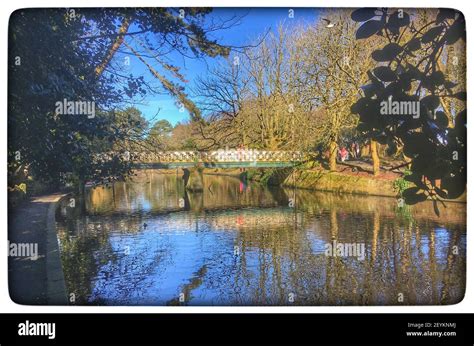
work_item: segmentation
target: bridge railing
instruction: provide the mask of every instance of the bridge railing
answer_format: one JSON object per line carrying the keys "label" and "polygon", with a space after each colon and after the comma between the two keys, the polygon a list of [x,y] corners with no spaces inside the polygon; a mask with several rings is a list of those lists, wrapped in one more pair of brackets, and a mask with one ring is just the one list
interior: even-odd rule
{"label": "bridge railing", "polygon": [[[233,162],[300,162],[304,160],[304,154],[299,151],[275,151],[248,149],[220,149],[208,152],[192,151],[171,151],[149,152],[127,152],[120,154],[123,159],[137,162],[148,163],[192,163],[205,162],[209,163],[214,162],[218,163]],[[105,153],[98,156],[104,160],[109,160],[118,153]]]}
{"label": "bridge railing", "polygon": [[302,153],[295,151],[271,151],[247,149],[232,149],[230,150],[219,150],[201,153],[201,157],[204,162],[252,162],[257,161],[276,162],[299,161],[303,159]]}

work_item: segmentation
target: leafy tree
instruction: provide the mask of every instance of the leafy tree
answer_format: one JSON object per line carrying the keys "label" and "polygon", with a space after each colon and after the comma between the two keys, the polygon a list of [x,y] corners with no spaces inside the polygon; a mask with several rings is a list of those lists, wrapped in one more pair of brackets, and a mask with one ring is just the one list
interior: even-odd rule
{"label": "leafy tree", "polygon": [[156,149],[166,147],[173,130],[173,127],[170,122],[164,119],[156,121],[152,128],[151,128],[148,136],[148,140],[151,146]]}
{"label": "leafy tree", "polygon": [[[71,21],[64,10],[22,10],[14,13],[10,22],[9,77],[9,157],[10,173],[17,166],[25,167],[35,177],[45,182],[55,184],[59,182],[62,173],[73,172],[82,179],[94,178],[99,168],[93,161],[94,148],[90,145],[94,138],[109,138],[108,119],[99,115],[99,109],[120,101],[120,95],[109,88],[105,84],[97,83],[88,78],[93,72],[93,67],[85,56],[81,54],[81,49],[70,44],[82,30],[81,21]],[[97,116],[91,118],[85,115],[56,114],[55,103],[65,100],[95,101]]]}
{"label": "leafy tree", "polygon": [[198,150],[202,147],[199,145],[201,137],[197,131],[197,127],[200,125],[195,122],[184,122],[182,123],[178,123],[174,128],[171,135],[169,145],[169,149],[182,150]]}
{"label": "leafy tree", "polygon": [[[438,214],[437,201],[441,198],[454,199],[460,197],[466,189],[466,134],[465,85],[460,79],[452,79],[453,72],[443,71],[442,65],[453,63],[453,57],[448,57],[453,45],[462,46],[458,51],[464,51],[465,29],[465,21],[463,15],[457,11],[444,9],[427,14],[423,21],[417,21],[404,10],[377,9],[372,8],[355,10],[352,14],[352,20],[362,23],[356,33],[356,39],[363,40],[375,35],[385,38],[385,47],[372,51],[372,57],[379,65],[367,72],[371,82],[361,87],[365,94],[352,107],[352,111],[360,116],[359,130],[389,147],[394,152],[399,148],[409,160],[408,164],[412,173],[406,177],[414,186],[403,191],[403,196],[408,204],[426,200],[429,196],[434,202],[435,210]],[[382,106],[389,101],[400,104],[419,106],[419,114],[398,114],[382,112]],[[446,101],[458,99],[457,109]],[[460,68],[460,64],[453,64],[450,69]],[[457,58],[462,61],[462,55]]]}
{"label": "leafy tree", "polygon": [[[101,151],[106,142],[121,144],[129,133],[129,129],[137,126],[137,119],[129,117],[115,124],[116,118],[110,114],[116,114],[135,98],[150,93],[167,92],[186,108],[194,119],[200,119],[200,112],[188,98],[184,90],[185,76],[163,56],[173,51],[187,58],[227,56],[229,49],[208,38],[208,32],[222,27],[223,23],[206,26],[204,19],[212,10],[208,8],[190,9],[159,8],[133,9],[32,9],[16,11],[11,17],[9,31],[9,121],[8,144],[10,181],[15,181],[14,176],[26,170],[38,180],[57,185],[64,173],[73,173],[80,181],[110,179],[125,176],[130,173],[129,164],[118,155],[108,162],[95,159],[97,153]],[[57,114],[54,103],[64,100],[94,102],[96,116]],[[142,76],[133,76],[127,73],[127,61],[133,55],[159,80],[159,87],[148,85]]]}

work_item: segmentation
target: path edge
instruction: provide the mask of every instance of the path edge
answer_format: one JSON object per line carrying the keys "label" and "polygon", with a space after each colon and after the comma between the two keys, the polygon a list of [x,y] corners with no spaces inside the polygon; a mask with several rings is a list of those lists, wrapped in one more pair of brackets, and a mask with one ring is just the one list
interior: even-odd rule
{"label": "path edge", "polygon": [[59,195],[57,200],[51,203],[48,208],[46,226],[47,230],[46,249],[46,266],[47,288],[47,305],[68,305],[67,291],[65,281],[61,258],[59,243],[56,227],[56,219],[55,214],[60,202],[73,195],[70,193]]}

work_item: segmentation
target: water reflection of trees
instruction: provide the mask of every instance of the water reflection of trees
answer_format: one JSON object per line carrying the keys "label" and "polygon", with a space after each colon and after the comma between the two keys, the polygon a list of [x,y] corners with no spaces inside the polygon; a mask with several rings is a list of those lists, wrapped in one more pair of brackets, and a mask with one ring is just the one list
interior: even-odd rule
{"label": "water reflection of trees", "polygon": [[[398,223],[396,219],[383,217],[378,212],[358,216],[358,224],[348,220],[344,214],[332,210],[321,214],[317,222],[318,228],[312,228],[310,223],[305,223],[296,228],[283,226],[268,228],[241,228],[236,241],[241,251],[238,257],[227,254],[228,260],[223,261],[220,254],[218,269],[208,273],[210,286],[219,291],[226,304],[291,304],[289,298],[292,293],[295,298],[295,304],[329,305],[446,304],[455,302],[462,297],[465,281],[464,248],[457,257],[451,251],[453,244],[465,244],[461,241],[462,229],[436,231],[435,225],[429,222],[410,227]],[[314,251],[313,246],[315,237],[324,242],[363,242],[366,246],[365,260],[360,261],[356,258],[326,257],[322,251]],[[399,293],[403,293],[403,301],[399,301]],[[447,245],[440,245],[441,240]]]}
{"label": "water reflection of trees", "polygon": [[288,204],[288,197],[280,188],[276,191],[269,190],[258,184],[249,185],[237,178],[225,176],[204,176],[204,183],[205,189],[203,193],[186,193],[181,172],[161,174],[157,171],[150,170],[141,174],[139,178],[135,178],[135,183],[125,182],[117,182],[107,187],[101,186],[90,189],[86,203],[87,209],[90,214],[99,215],[117,213],[152,212],[164,212],[184,210],[191,210],[199,212],[205,210],[248,207],[275,206],[281,203]]}
{"label": "water reflection of trees", "polygon": [[[281,189],[271,190],[255,186],[242,188],[238,179],[212,176],[208,182],[212,189],[201,194],[202,210],[169,214],[163,227],[170,227],[171,237],[174,229],[188,230],[200,237],[210,231],[215,235],[217,240],[198,251],[193,251],[185,255],[195,260],[197,267],[192,276],[176,288],[176,295],[167,304],[177,304],[178,293],[183,292],[193,302],[194,292],[199,292],[208,304],[238,305],[332,305],[443,304],[454,303],[462,297],[465,284],[465,224],[449,210],[441,220],[423,208],[413,209],[413,218],[400,217],[394,210],[397,202],[384,198],[359,197],[302,191],[296,192],[296,208],[287,207],[286,200],[295,192]],[[158,232],[158,245],[144,244],[130,256],[122,256],[111,244],[116,244],[120,236],[142,238],[146,232],[144,224],[163,220],[164,215],[135,212],[110,216],[110,193],[101,191],[91,197],[92,209],[100,214],[103,202],[109,206],[105,215],[85,217],[68,222],[60,234],[66,278],[70,290],[89,298],[89,302],[102,303],[133,304],[139,302],[162,304],[167,302],[159,300],[159,283],[181,265],[173,257],[172,244],[164,241]],[[115,191],[115,203],[123,210],[138,210],[145,205],[151,210],[172,207],[182,191],[173,175],[162,178],[159,189],[142,184],[121,187]],[[354,257],[331,257],[324,254],[324,245],[333,241],[340,243],[361,243],[365,245],[365,260],[360,260]],[[454,246],[459,246],[459,254],[455,255],[452,250]],[[95,227],[98,223],[103,227],[99,230]],[[404,301],[398,301],[401,292]]]}
{"label": "water reflection of trees", "polygon": [[[99,218],[95,217],[85,217],[78,220],[73,224],[65,222],[58,222],[58,235],[60,239],[63,269],[69,294],[74,293],[77,304],[128,304],[133,305],[154,284],[153,280],[156,280],[156,268],[165,265],[169,259],[169,245],[162,241],[151,247],[147,243],[133,242],[134,236],[144,231],[143,219],[135,217],[112,217],[104,216]],[[148,302],[153,304],[153,299]]]}
{"label": "water reflection of trees", "polygon": [[91,294],[91,283],[97,275],[98,267],[105,264],[104,258],[98,258],[93,255],[96,253],[110,253],[109,236],[108,231],[99,232],[95,232],[93,237],[89,233],[85,220],[79,220],[73,223],[58,223],[57,227],[61,250],[61,260],[67,288],[69,294],[75,295],[72,303],[83,304],[88,302],[88,299]]}

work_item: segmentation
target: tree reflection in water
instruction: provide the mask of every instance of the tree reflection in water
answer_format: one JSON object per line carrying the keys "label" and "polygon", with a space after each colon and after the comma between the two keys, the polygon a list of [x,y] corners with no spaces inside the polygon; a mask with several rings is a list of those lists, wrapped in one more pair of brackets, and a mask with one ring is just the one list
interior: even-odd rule
{"label": "tree reflection in water", "polygon": [[[205,190],[201,193],[186,193],[180,175],[146,171],[134,182],[117,183],[111,188],[98,187],[90,190],[86,201],[87,213],[67,213],[57,220],[64,270],[69,292],[76,295],[76,304],[132,305],[390,305],[417,304],[453,304],[463,298],[465,283],[465,247],[466,241],[465,204],[448,203],[437,218],[430,203],[410,207],[410,218],[398,213],[396,200],[388,198],[346,195],[266,187],[256,184],[244,184],[234,177],[205,175]],[[364,258],[325,256],[325,245],[334,241],[341,243],[365,243]],[[289,198],[296,198],[293,208]]]}

